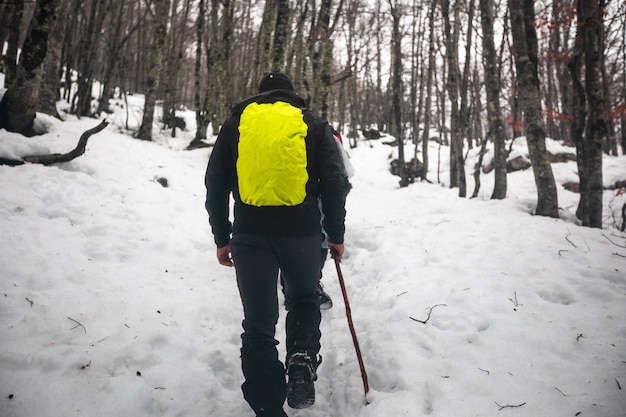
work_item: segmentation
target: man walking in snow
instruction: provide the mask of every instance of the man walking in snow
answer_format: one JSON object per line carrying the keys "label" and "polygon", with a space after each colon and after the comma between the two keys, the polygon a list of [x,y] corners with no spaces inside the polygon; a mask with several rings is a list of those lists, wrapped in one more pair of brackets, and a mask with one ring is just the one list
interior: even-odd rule
{"label": "man walking in snow", "polygon": [[[221,128],[207,167],[205,182],[207,190],[206,206],[217,250],[219,264],[234,267],[244,312],[241,357],[245,381],[242,386],[244,397],[258,417],[287,417],[282,407],[286,398],[291,408],[307,408],[315,401],[314,383],[319,362],[321,316],[315,293],[320,271],[320,247],[322,236],[317,197],[321,197],[324,217],[323,223],[332,257],[340,258],[343,253],[345,198],[349,183],[329,124],[305,107],[304,100],[295,93],[290,78],[283,73],[270,73],[263,78],[259,86],[259,94],[234,106],[231,115]],[[288,312],[286,319],[286,356],[285,365],[278,357],[275,329],[279,315],[277,283],[280,271],[284,280],[285,305]],[[235,202],[233,224],[229,220],[229,195],[231,191]]]}

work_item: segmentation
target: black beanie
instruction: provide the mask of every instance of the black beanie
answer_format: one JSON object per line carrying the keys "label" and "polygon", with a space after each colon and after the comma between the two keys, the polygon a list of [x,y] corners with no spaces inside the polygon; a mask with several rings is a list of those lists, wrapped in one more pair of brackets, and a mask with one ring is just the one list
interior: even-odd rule
{"label": "black beanie", "polygon": [[259,93],[263,93],[268,91],[273,90],[281,89],[295,91],[291,79],[286,74],[277,72],[275,73],[269,73],[264,76],[259,85]]}

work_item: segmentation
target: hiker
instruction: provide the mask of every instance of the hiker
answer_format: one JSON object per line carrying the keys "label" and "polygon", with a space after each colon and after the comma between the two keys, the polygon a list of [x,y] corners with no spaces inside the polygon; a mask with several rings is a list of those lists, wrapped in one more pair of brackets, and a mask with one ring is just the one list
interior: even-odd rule
{"label": "hiker", "polygon": [[[305,107],[305,101],[295,93],[291,79],[284,73],[268,73],[259,83],[259,94],[235,105],[219,133],[207,167],[205,182],[207,190],[206,205],[220,265],[234,266],[244,313],[241,356],[244,381],[242,388],[244,397],[258,417],[287,417],[282,407],[286,399],[291,408],[307,408],[314,404],[316,372],[320,362],[320,327],[321,316],[315,293],[320,271],[320,249],[322,238],[318,200],[320,195],[324,214],[323,227],[327,234],[331,256],[339,260],[344,251],[345,196],[349,185],[343,171],[342,158],[328,123]],[[286,318],[286,365],[278,358],[275,330],[279,315],[277,284],[279,270],[284,279]],[[234,201],[234,217],[232,225],[229,219],[229,195],[232,191]]]}

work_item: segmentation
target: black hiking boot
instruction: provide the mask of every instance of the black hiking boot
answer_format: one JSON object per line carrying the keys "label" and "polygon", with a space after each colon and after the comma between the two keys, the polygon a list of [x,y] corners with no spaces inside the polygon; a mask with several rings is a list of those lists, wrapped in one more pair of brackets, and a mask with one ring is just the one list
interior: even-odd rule
{"label": "black hiking boot", "polygon": [[287,373],[288,377],[287,390],[287,402],[289,407],[296,409],[302,409],[310,407],[315,403],[315,390],[314,381],[317,379],[316,370],[321,362],[321,356],[319,361],[314,362],[308,353],[300,352],[296,352],[289,357],[287,364]]}
{"label": "black hiking boot", "polygon": [[323,289],[321,282],[318,282],[318,284],[315,290],[315,293],[317,297],[317,302],[319,306],[320,310],[327,310],[332,308],[333,304],[332,300],[330,297]]}

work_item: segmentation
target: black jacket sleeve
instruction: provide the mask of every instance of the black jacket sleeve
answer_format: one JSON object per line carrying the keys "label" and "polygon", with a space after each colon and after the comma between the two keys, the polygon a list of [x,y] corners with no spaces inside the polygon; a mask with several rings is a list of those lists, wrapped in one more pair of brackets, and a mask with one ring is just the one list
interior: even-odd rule
{"label": "black jacket sleeve", "polygon": [[232,135],[237,133],[232,127],[236,126],[231,117],[222,127],[219,133],[213,150],[210,156],[205,176],[206,196],[205,207],[209,216],[209,222],[211,226],[215,242],[218,247],[224,247],[229,243],[232,230],[232,225],[229,219],[229,197],[231,190],[231,181],[234,163],[229,151],[229,141],[233,139]]}
{"label": "black jacket sleeve", "polygon": [[322,205],[322,210],[324,214],[323,227],[327,234],[330,241],[339,244],[344,242],[345,224],[345,206],[346,196],[349,191],[350,186],[343,162],[342,156],[335,142],[330,126],[324,122],[318,145],[317,161],[319,176],[319,186]]}

